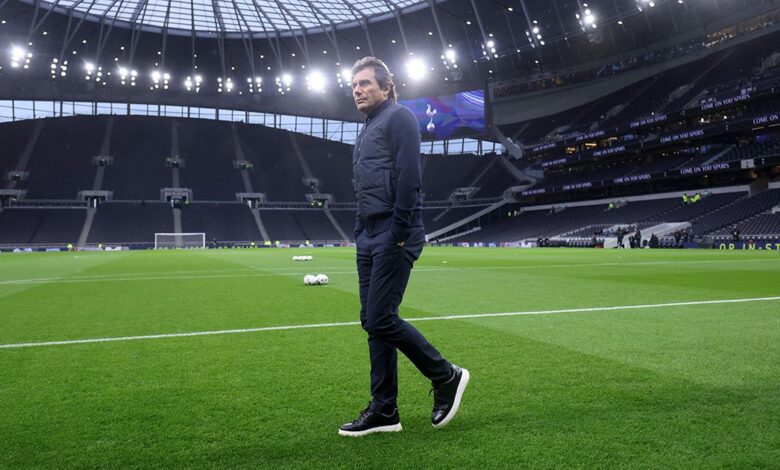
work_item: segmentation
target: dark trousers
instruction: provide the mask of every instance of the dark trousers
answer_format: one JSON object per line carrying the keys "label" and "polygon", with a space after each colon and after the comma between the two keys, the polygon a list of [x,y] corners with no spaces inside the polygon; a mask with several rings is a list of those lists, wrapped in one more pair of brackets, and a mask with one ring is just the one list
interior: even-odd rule
{"label": "dark trousers", "polygon": [[373,398],[371,408],[382,413],[391,413],[397,406],[397,350],[401,351],[428,379],[435,383],[446,381],[451,377],[450,365],[432,345],[411,325],[399,317],[399,307],[414,263],[419,257],[423,249],[425,234],[424,227],[411,227],[404,246],[400,247],[395,243],[389,230],[371,234],[366,230],[361,231],[356,238],[361,309],[360,313],[361,325],[367,333],[371,367],[371,393]]}

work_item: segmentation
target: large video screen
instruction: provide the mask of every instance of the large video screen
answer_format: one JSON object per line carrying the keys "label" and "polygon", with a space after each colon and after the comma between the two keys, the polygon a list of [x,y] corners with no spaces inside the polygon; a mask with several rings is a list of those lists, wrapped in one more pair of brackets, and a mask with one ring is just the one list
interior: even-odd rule
{"label": "large video screen", "polygon": [[485,103],[483,90],[475,90],[444,96],[420,98],[408,100],[399,100],[399,103],[411,109],[417,117],[420,125],[423,140],[434,140],[485,134]]}

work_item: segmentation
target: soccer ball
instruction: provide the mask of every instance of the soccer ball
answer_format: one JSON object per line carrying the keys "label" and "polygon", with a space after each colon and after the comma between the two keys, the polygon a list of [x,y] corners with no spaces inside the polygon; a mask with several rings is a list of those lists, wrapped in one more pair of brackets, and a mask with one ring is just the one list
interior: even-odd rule
{"label": "soccer ball", "polygon": [[328,284],[329,280],[328,276],[324,274],[318,274],[316,277],[316,282],[319,284],[324,285]]}
{"label": "soccer ball", "polygon": [[316,278],[313,274],[308,274],[304,276],[303,281],[305,285],[314,285],[317,283]]}

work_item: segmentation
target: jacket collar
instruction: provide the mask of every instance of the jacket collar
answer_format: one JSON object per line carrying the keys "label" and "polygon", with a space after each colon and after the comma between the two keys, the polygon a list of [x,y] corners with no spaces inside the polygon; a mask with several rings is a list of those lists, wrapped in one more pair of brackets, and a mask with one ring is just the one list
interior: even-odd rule
{"label": "jacket collar", "polygon": [[391,105],[393,102],[389,97],[379,105],[367,115],[366,119],[366,123],[372,120]]}

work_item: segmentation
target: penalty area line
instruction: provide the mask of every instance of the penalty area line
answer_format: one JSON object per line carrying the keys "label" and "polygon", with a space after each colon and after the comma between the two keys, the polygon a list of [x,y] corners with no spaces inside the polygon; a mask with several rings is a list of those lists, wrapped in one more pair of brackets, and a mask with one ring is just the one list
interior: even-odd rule
{"label": "penalty area line", "polygon": [[[761,302],[780,301],[780,296],[767,297],[676,302],[666,303],[594,307],[495,313],[464,314],[410,318],[406,318],[409,322],[454,320],[553,314],[640,310],[690,306]],[[13,349],[50,346],[113,342],[189,337],[238,334],[259,332],[355,326],[359,326],[361,322],[354,321],[350,322],[339,322],[312,324],[290,325],[235,329],[160,334],[116,337],[94,338],[54,341],[0,344],[0,349]]]}

